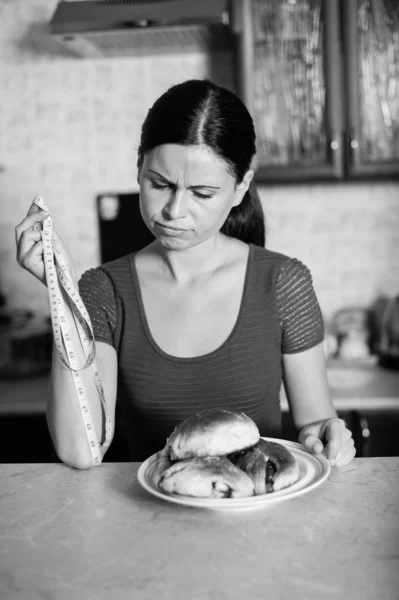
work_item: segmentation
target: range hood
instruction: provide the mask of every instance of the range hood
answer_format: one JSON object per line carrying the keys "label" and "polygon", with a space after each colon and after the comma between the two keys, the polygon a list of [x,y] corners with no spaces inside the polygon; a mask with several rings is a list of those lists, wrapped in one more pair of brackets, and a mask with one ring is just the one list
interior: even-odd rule
{"label": "range hood", "polygon": [[49,24],[50,34],[79,56],[92,57],[125,56],[226,49],[231,47],[231,32],[229,24],[229,0],[87,0],[59,2]]}

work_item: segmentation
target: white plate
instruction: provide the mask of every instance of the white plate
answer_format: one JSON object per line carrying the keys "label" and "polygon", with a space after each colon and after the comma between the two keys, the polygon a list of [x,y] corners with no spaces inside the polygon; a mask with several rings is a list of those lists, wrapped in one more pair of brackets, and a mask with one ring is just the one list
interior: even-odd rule
{"label": "white plate", "polygon": [[324,482],[329,476],[331,469],[329,461],[322,455],[314,455],[307,452],[301,444],[285,440],[264,437],[263,439],[280,443],[290,451],[298,462],[300,474],[298,481],[289,487],[276,492],[244,498],[198,498],[169,494],[159,489],[154,483],[153,476],[156,454],[152,455],[140,465],[138,472],[138,480],[141,486],[151,494],[165,501],[187,506],[220,510],[247,509],[265,506],[275,502],[295,497],[313,490]]}

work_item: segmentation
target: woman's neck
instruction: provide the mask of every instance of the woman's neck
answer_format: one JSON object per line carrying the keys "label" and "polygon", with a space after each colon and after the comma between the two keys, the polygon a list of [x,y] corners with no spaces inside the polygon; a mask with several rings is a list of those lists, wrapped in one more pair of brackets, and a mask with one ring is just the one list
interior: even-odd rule
{"label": "woman's neck", "polygon": [[177,283],[183,284],[188,284],[208,275],[218,269],[224,261],[227,255],[227,251],[232,245],[236,245],[238,241],[220,234],[192,247],[184,250],[171,250],[163,246],[156,241],[148,248],[153,256],[157,259],[157,267],[161,270],[164,277],[171,278]]}

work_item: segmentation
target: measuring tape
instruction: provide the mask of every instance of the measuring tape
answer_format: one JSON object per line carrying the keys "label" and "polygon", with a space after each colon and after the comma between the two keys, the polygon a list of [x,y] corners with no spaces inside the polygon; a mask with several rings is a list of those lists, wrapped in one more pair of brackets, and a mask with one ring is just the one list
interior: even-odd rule
{"label": "measuring tape", "polygon": [[[109,446],[112,435],[112,423],[107,408],[102,384],[99,375],[95,359],[96,355],[95,340],[91,320],[77,289],[74,285],[62,254],[52,244],[52,220],[49,210],[40,196],[36,196],[32,203],[50,214],[42,223],[35,223],[34,230],[40,230],[43,244],[43,252],[54,340],[57,349],[62,362],[72,373],[74,383],[88,442],[91,451],[93,467],[102,463],[100,448]],[[93,423],[87,394],[81,374],[81,370],[89,368],[99,396],[105,419],[105,441],[100,445],[98,441]],[[71,336],[67,315],[66,306],[70,308],[86,361],[83,365],[78,365],[77,354]]]}

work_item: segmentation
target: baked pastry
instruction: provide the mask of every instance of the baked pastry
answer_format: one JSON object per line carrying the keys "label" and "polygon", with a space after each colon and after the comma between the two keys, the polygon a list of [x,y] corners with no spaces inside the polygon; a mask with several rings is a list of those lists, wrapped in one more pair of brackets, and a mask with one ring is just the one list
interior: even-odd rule
{"label": "baked pastry", "polygon": [[253,420],[243,413],[214,408],[215,409],[206,409],[180,423],[175,429],[168,440],[170,460],[180,460],[192,458],[215,456],[222,456],[254,446],[260,439],[259,431]]}
{"label": "baked pastry", "polygon": [[229,457],[234,464],[248,475],[253,482],[256,495],[277,491],[293,484],[299,479],[299,467],[297,461],[287,448],[276,442],[272,442],[260,439],[256,446],[252,448],[239,453],[234,454]]}
{"label": "baked pastry", "polygon": [[152,473],[152,478],[155,485],[158,486],[159,482],[164,471],[168,469],[173,463],[169,457],[169,449],[167,445],[161,451],[157,452],[154,463],[154,469]]}
{"label": "baked pastry", "polygon": [[162,473],[159,483],[159,488],[166,492],[179,495],[206,498],[240,498],[254,495],[254,485],[249,476],[237,467],[226,457],[204,457],[206,458],[185,459],[175,463]]}
{"label": "baked pastry", "polygon": [[186,496],[209,498],[238,498],[264,494],[282,489],[295,483],[299,477],[299,467],[297,461],[288,449],[277,442],[267,441],[260,438],[259,430],[253,420],[243,413],[214,408],[204,410],[180,423],[175,429],[163,449],[156,455],[152,476],[154,484],[165,492]]}

